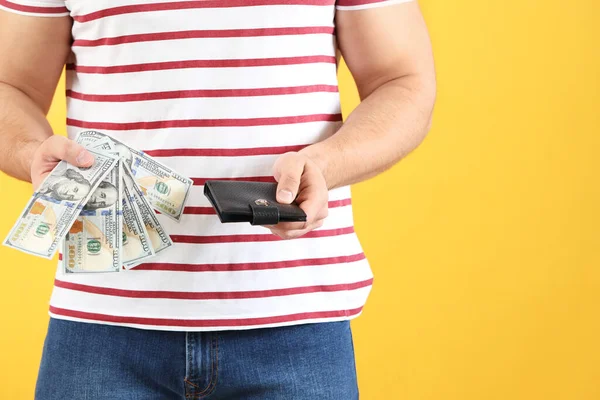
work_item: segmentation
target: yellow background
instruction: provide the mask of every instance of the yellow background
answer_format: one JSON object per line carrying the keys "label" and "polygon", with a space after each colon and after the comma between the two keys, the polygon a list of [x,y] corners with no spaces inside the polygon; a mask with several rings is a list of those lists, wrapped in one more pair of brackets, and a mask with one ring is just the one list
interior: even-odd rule
{"label": "yellow background", "polygon": [[[412,155],[384,175],[353,187],[356,228],[375,273],[375,286],[363,315],[353,323],[362,399],[457,400],[600,400],[600,206],[598,152],[600,148],[600,3],[596,0],[501,0],[421,0],[421,5],[431,32],[437,64],[439,92],[433,129],[423,145]],[[2,267],[0,350],[0,399],[31,399],[47,322],[47,302],[51,289],[55,264],[0,247]],[[0,175],[0,236],[4,237],[30,196],[30,186]],[[359,102],[348,73],[341,70],[344,112],[349,112]],[[64,131],[64,99],[61,85],[50,116],[56,131]]]}

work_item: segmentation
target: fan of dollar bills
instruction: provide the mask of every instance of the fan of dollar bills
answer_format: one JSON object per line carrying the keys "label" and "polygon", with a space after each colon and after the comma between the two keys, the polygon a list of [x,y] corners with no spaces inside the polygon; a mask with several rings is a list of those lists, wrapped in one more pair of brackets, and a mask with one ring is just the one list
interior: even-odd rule
{"label": "fan of dollar bills", "polygon": [[95,163],[89,168],[78,168],[62,160],[52,171],[33,195],[25,209],[5,240],[4,245],[38,256],[51,259],[60,246],[62,252],[64,271],[68,273],[99,272],[117,272],[131,268],[172,246],[173,242],[158,220],[155,210],[177,221],[181,219],[186,200],[193,180],[179,174],[146,154],[97,131],[84,131],[77,136],[76,141],[86,147],[95,157]]}

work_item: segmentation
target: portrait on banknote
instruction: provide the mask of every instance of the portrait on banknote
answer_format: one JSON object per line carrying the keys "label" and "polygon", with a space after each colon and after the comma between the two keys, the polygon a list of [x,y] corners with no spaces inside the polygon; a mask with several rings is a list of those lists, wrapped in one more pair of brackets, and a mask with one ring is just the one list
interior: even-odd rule
{"label": "portrait on banknote", "polygon": [[73,201],[80,200],[87,196],[91,188],[91,184],[76,168],[64,163],[60,163],[55,171],[43,182],[38,191],[42,195],[53,198],[60,201],[65,200],[69,200]]}
{"label": "portrait on banknote", "polygon": [[118,199],[118,190],[116,186],[111,183],[107,181],[102,181],[99,185],[97,189],[93,192],[88,201],[83,208],[85,210],[95,210],[101,208],[106,208],[112,206]]}

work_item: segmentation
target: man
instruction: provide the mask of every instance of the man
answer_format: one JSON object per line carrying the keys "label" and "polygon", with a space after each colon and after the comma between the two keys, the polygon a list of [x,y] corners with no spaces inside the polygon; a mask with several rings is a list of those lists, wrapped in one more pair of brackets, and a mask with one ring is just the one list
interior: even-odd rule
{"label": "man", "polygon": [[[36,389],[37,399],[355,399],[358,395],[349,320],[360,315],[371,287],[372,274],[353,229],[349,185],[375,176],[398,162],[421,142],[429,127],[435,95],[434,69],[428,35],[417,4],[406,0],[115,0],[107,1],[61,0],[0,0],[0,130],[4,144],[0,150],[0,170],[37,186],[60,159],[84,168],[94,162],[91,155],[70,139],[54,135],[45,118],[63,66],[67,64],[68,136],[72,139],[80,130],[96,129],[156,157],[179,172],[193,178],[195,182],[180,224],[159,216],[176,244],[150,261],[122,274],[57,274],[50,306],[51,317]],[[202,192],[205,179],[277,180],[279,202],[298,202],[307,215],[307,223],[283,223],[266,227],[220,223]],[[342,126],[336,72],[340,52],[353,75],[363,101]],[[394,202],[382,197],[381,207]]]}

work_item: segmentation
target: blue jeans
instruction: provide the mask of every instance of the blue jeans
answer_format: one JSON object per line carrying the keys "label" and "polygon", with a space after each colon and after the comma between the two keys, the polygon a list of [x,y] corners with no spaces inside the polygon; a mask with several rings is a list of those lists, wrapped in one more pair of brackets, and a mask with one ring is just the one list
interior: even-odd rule
{"label": "blue jeans", "polygon": [[158,331],[51,319],[44,347],[36,389],[35,400],[153,400],[184,399],[305,400],[337,399],[344,400],[358,399],[358,394],[352,338],[349,322],[334,322],[238,331],[204,332],[180,332]]}

